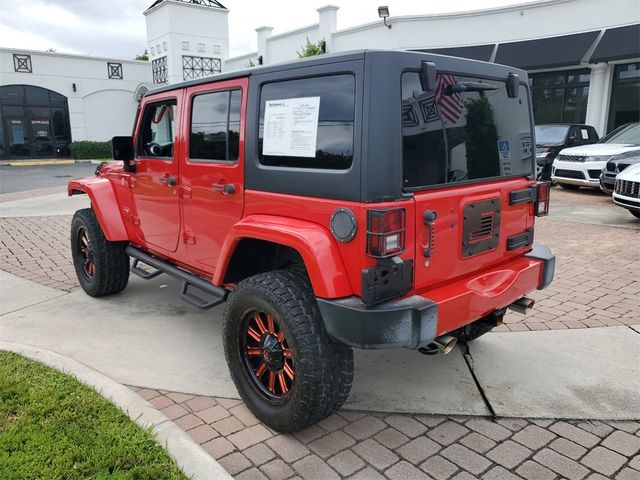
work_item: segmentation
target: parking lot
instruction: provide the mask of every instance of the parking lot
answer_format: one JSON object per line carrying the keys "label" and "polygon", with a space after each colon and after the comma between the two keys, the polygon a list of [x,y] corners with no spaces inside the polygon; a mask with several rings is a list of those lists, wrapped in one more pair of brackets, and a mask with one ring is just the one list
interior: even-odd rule
{"label": "parking lot", "polygon": [[[280,435],[261,425],[232,391],[216,386],[219,379],[226,376],[224,364],[207,367],[208,357],[204,360],[202,383],[214,387],[199,386],[197,376],[185,373],[192,367],[189,356],[164,364],[162,358],[171,356],[155,336],[169,328],[164,317],[153,320],[155,308],[144,303],[138,282],[117,307],[100,300],[96,313],[63,320],[59,313],[86,306],[78,304],[80,296],[68,250],[69,211],[59,208],[64,202],[62,186],[35,191],[0,194],[0,270],[51,289],[54,299],[0,317],[0,333],[3,325],[23,326],[25,332],[17,336],[29,341],[37,336],[63,338],[72,323],[79,342],[69,337],[56,349],[79,359],[117,377],[185,430],[238,479],[338,478],[379,479],[469,479],[640,478],[640,424],[634,417],[620,422],[590,418],[532,418],[540,415],[503,416],[505,392],[485,388],[486,402],[474,392],[463,406],[442,393],[438,408],[447,407],[446,414],[430,411],[431,398],[410,397],[415,392],[393,392],[377,404],[388,408],[366,408],[357,405],[375,405],[373,400],[358,398],[363,391],[357,388],[348,408],[297,435]],[[507,336],[534,335],[520,332],[597,328],[593,335],[633,330],[626,326],[637,325],[640,308],[640,223],[597,191],[567,191],[553,188],[550,216],[536,220],[536,241],[549,245],[557,257],[556,277],[549,289],[533,293],[537,305],[528,317],[509,312],[503,325],[495,330]],[[138,326],[131,322],[114,336],[108,325],[135,303],[140,316],[148,314],[152,325],[139,332],[145,339],[138,352],[120,352],[111,368],[95,355],[84,358],[82,351],[100,352],[124,348],[126,336],[136,336]],[[199,313],[193,322],[176,324],[176,316],[189,316],[191,311],[174,298],[168,306],[158,305],[158,309],[170,309],[171,322],[194,350],[207,347],[209,331],[203,336],[198,334],[207,322],[206,313]],[[141,365],[158,366],[156,381],[148,376],[136,377],[136,368],[126,355],[133,355]],[[426,383],[428,376],[421,376],[412,360],[407,364],[412,378]],[[459,388],[474,387],[467,371]],[[523,377],[510,388],[517,390],[532,381]],[[157,295],[166,297],[166,284],[157,284]],[[424,390],[442,390],[442,380]],[[51,325],[52,333],[41,332],[43,323]],[[461,355],[455,368],[467,368]],[[606,404],[608,392],[594,402]],[[473,357],[481,369],[480,350]],[[576,368],[575,377],[589,376]],[[406,406],[397,398],[413,399]],[[616,357],[614,345],[608,361]],[[633,371],[638,365],[621,365]],[[192,375],[189,385],[182,377]],[[595,393],[576,392],[577,397]],[[431,362],[432,371],[441,364]],[[628,350],[625,358],[635,358]],[[181,343],[177,335],[171,342]],[[560,344],[549,349],[562,349]]]}

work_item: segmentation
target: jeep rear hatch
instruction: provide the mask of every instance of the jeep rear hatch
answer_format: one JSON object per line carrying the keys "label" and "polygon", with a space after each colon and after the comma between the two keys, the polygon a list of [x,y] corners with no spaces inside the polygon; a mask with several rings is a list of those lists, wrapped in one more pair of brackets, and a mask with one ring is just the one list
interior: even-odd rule
{"label": "jeep rear hatch", "polygon": [[403,189],[414,194],[416,237],[414,288],[423,293],[449,282],[466,277],[486,283],[489,291],[492,282],[508,282],[508,278],[480,278],[484,270],[523,255],[529,249],[533,239],[533,203],[536,191],[532,177],[534,157],[532,126],[527,88],[521,84],[516,98],[510,98],[507,92],[507,80],[485,79],[438,73],[433,91],[423,91],[418,72],[404,72],[402,79]]}

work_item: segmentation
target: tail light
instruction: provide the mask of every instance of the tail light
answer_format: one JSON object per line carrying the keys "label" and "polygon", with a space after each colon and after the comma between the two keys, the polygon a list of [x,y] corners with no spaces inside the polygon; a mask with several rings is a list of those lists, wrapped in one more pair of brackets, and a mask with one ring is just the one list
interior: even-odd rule
{"label": "tail light", "polygon": [[550,182],[537,182],[537,199],[535,203],[535,215],[539,217],[547,215],[549,212],[550,188]]}
{"label": "tail light", "polygon": [[390,209],[386,210],[368,210],[367,237],[367,255],[376,258],[383,258],[395,255],[402,252],[405,247],[405,232],[406,218],[405,209]]}

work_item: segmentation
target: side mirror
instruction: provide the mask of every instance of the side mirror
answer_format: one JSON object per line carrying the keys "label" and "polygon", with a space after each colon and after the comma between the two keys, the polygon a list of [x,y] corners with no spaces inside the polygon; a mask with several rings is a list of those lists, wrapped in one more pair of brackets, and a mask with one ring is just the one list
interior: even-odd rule
{"label": "side mirror", "polygon": [[509,73],[507,83],[507,92],[508,98],[518,98],[519,96],[520,84],[519,75],[514,73]]}
{"label": "side mirror", "polygon": [[574,145],[579,142],[575,136],[572,136],[568,138],[567,143],[569,145]]}
{"label": "side mirror", "polygon": [[119,160],[124,162],[124,170],[130,172],[135,172],[135,164],[133,164],[134,155],[133,140],[131,136],[117,136],[112,138],[112,151],[114,160]]}
{"label": "side mirror", "polygon": [[420,79],[421,87],[423,91],[435,91],[437,81],[436,76],[436,67],[434,63],[426,61],[422,61],[421,66]]}

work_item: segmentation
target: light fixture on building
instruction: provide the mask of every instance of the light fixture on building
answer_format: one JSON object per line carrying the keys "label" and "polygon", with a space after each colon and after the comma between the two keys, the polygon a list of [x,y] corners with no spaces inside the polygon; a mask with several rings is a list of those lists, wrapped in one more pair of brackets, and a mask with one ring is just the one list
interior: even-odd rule
{"label": "light fixture on building", "polygon": [[75,91],[76,93],[77,89],[76,83],[72,83],[72,89],[74,93]]}
{"label": "light fixture on building", "polygon": [[379,6],[378,9],[378,13],[379,17],[383,19],[384,24],[388,29],[392,29],[392,25],[388,24],[387,24],[386,20],[389,16],[389,10],[388,6]]}
{"label": "light fixture on building", "polygon": [[257,61],[258,65],[263,65],[263,56],[261,55],[257,57]]}

